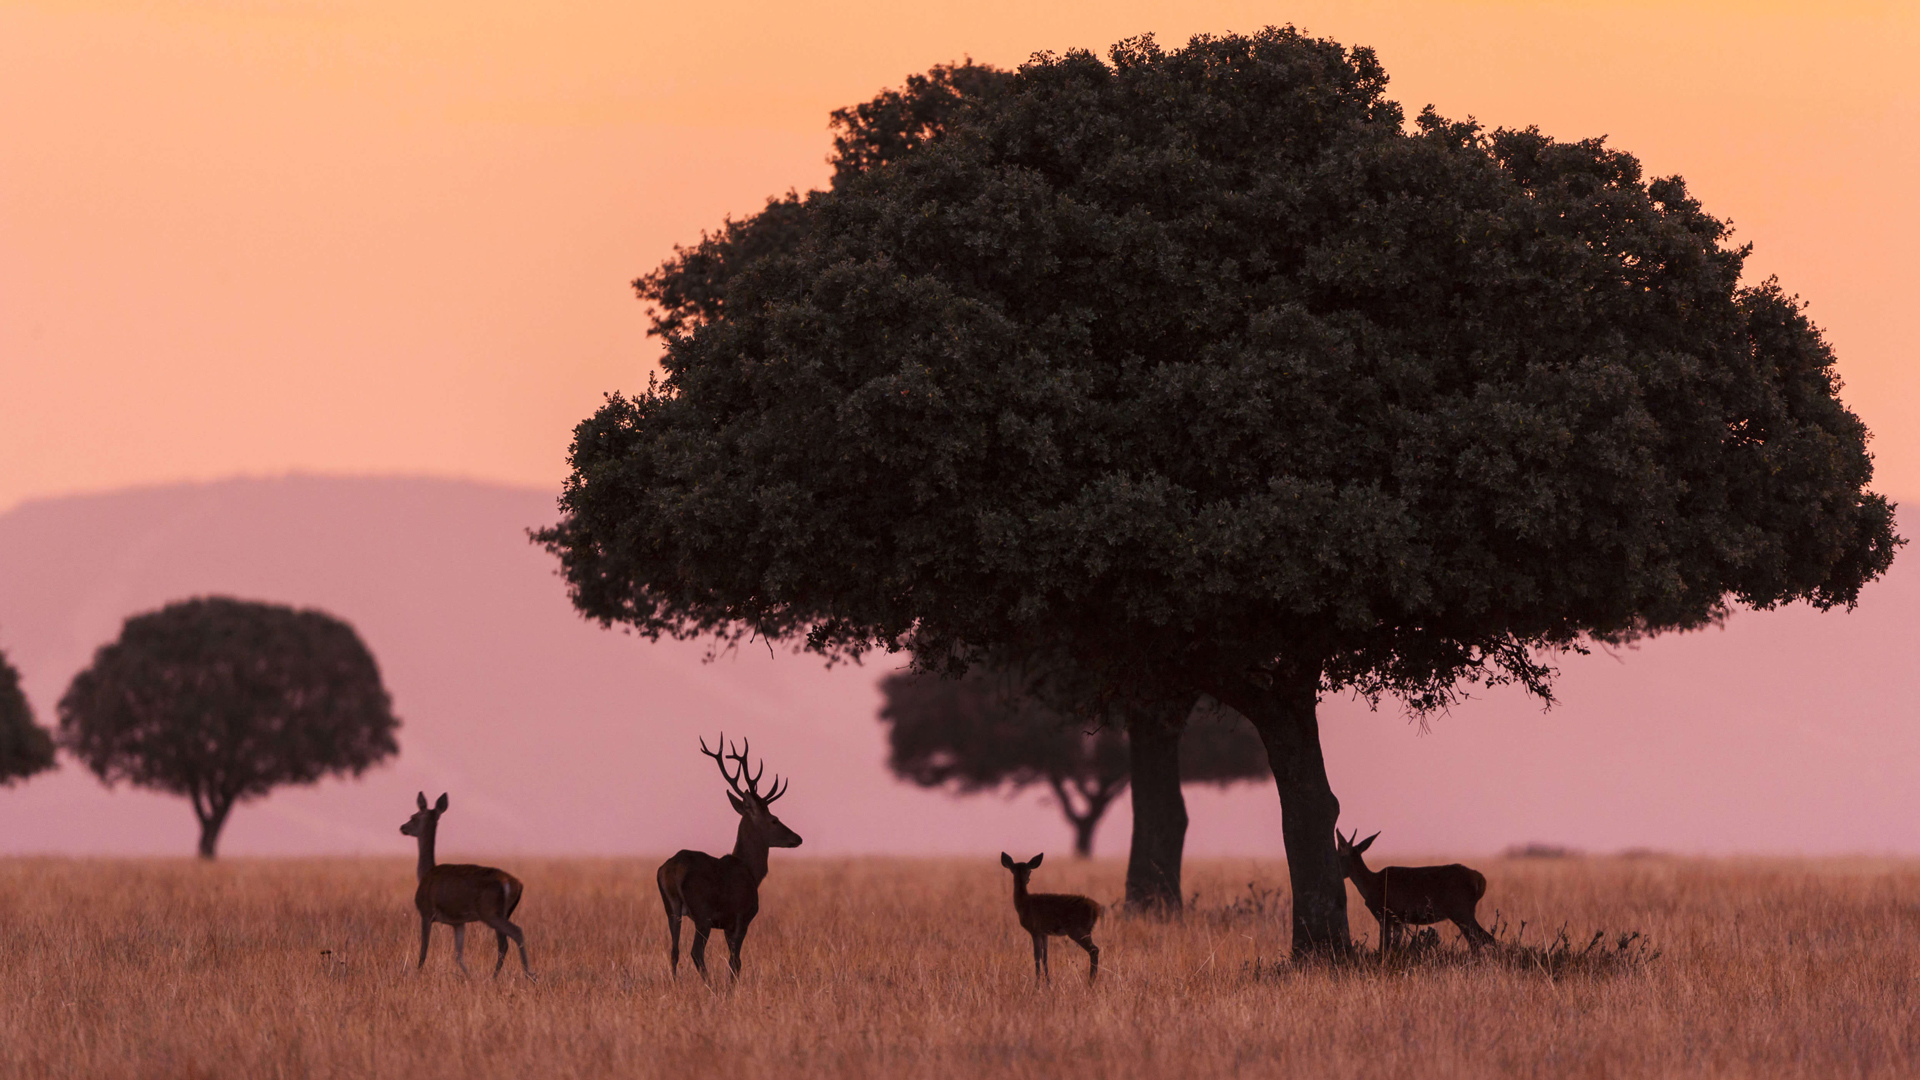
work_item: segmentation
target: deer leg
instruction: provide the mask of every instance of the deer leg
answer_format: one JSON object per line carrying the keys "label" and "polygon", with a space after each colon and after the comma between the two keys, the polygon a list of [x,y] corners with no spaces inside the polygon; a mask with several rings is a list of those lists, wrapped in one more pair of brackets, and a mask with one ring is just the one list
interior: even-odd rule
{"label": "deer leg", "polygon": [[694,937],[690,952],[690,956],[694,965],[699,972],[703,979],[707,978],[707,970],[705,966],[704,955],[711,928],[710,924],[696,917],[694,921]]}
{"label": "deer leg", "polygon": [[1038,944],[1040,959],[1045,972],[1046,981],[1050,984],[1051,979],[1050,972],[1050,958],[1048,948],[1048,935],[1041,934],[1035,937]]}
{"label": "deer leg", "polygon": [[530,981],[537,981],[537,976],[531,971],[523,931],[516,925],[502,917],[494,925],[499,943],[499,954],[496,964],[496,977],[507,955],[507,941],[510,939],[517,945],[523,968],[523,972]]}
{"label": "deer leg", "polygon": [[729,949],[729,962],[732,976],[737,979],[740,971],[741,963],[741,949],[751,920],[742,918],[737,921],[737,928],[731,928],[726,931],[726,938]]}
{"label": "deer leg", "polygon": [[1492,943],[1493,939],[1492,935],[1479,924],[1476,917],[1470,913],[1463,919],[1452,920],[1463,935],[1473,952],[1478,952],[1483,945]]}
{"label": "deer leg", "polygon": [[1089,932],[1072,937],[1075,942],[1088,952],[1090,959],[1089,984],[1093,982],[1098,973],[1100,950],[1093,941]]}
{"label": "deer leg", "polygon": [[465,964],[463,955],[464,947],[465,923],[454,923],[453,928],[456,963],[463,974],[470,974]]}
{"label": "deer leg", "polygon": [[1045,939],[1043,935],[1035,933],[1031,935],[1032,941],[1036,984],[1041,981],[1045,956]]}
{"label": "deer leg", "polygon": [[677,979],[677,969],[679,957],[681,912],[669,895],[665,884],[660,884],[659,891],[669,926],[670,936],[670,974]]}
{"label": "deer leg", "polygon": [[493,975],[497,978],[507,956],[509,939],[518,945],[524,972],[530,980],[537,980],[537,976],[531,972],[522,930],[503,916],[493,916],[483,921],[496,932],[498,951]]}
{"label": "deer leg", "polygon": [[421,943],[417,969],[423,969],[428,953],[432,920],[431,915],[423,915],[421,927]]}
{"label": "deer leg", "polygon": [[729,954],[729,968],[731,977],[737,981],[740,970],[740,954],[744,935],[730,928],[723,931]]}

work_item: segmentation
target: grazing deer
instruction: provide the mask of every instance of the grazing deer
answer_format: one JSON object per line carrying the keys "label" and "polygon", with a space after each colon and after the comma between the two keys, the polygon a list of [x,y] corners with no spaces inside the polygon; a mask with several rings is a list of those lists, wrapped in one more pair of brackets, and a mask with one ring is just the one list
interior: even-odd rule
{"label": "grazing deer", "polygon": [[1369,870],[1361,855],[1380,833],[1357,842],[1336,832],[1337,850],[1351,879],[1380,927],[1382,952],[1394,948],[1400,926],[1427,925],[1449,920],[1458,928],[1474,951],[1495,940],[1477,921],[1476,908],[1486,889],[1486,880],[1481,873],[1461,864],[1414,867],[1387,866],[1378,871]]}
{"label": "grazing deer", "polygon": [[[748,744],[743,740],[737,753],[731,750],[721,734],[722,746],[730,751],[725,757],[701,743],[701,751],[715,760],[730,787],[729,800],[740,817],[735,847],[730,854],[717,858],[700,851],[681,850],[659,867],[656,878],[670,928],[670,968],[677,977],[681,918],[690,916],[695,926],[690,957],[703,978],[708,978],[703,956],[711,929],[718,928],[726,935],[731,975],[737,979],[741,964],[741,948],[749,926],[758,911],[758,887],[768,873],[769,848],[798,848],[803,839],[780,821],[768,808],[786,793],[777,774],[767,795],[760,795],[757,785],[765,766],[749,776],[747,770]],[[728,759],[738,762],[737,774],[729,774]]]}
{"label": "grazing deer", "polygon": [[465,924],[479,921],[496,931],[498,952],[494,974],[496,978],[507,956],[509,938],[519,946],[523,970],[530,980],[538,979],[530,969],[522,930],[508,920],[525,891],[520,880],[499,869],[467,864],[435,865],[435,844],[438,819],[449,808],[448,796],[444,792],[430,809],[422,791],[417,797],[418,810],[400,829],[400,833],[418,838],[419,854],[415,903],[422,920],[419,968],[423,968],[428,953],[431,927],[437,921],[453,927],[456,963],[464,974],[467,970],[463,957]]}
{"label": "grazing deer", "polygon": [[1093,983],[1098,971],[1100,950],[1091,937],[1091,931],[1104,911],[1103,906],[1084,895],[1029,893],[1028,884],[1033,870],[1041,864],[1043,853],[1024,863],[1015,861],[1003,851],[1001,858],[1003,866],[1014,874],[1014,904],[1020,924],[1032,937],[1037,982],[1044,976],[1050,982],[1047,942],[1048,936],[1066,936],[1086,950],[1090,958],[1089,983]]}

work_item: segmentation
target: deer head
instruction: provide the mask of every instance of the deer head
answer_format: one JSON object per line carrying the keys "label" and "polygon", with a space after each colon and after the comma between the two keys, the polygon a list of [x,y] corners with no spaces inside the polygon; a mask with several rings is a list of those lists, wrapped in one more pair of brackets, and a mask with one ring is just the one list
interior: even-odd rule
{"label": "deer head", "polygon": [[423,792],[417,794],[418,810],[399,829],[403,835],[418,837],[438,823],[437,818],[449,808],[448,795],[444,792],[430,809]]}
{"label": "deer head", "polygon": [[1357,829],[1352,838],[1342,835],[1336,829],[1336,851],[1345,873],[1364,892],[1376,882],[1376,874],[1365,865],[1362,854],[1381,833],[1377,833],[1356,842]]}
{"label": "deer head", "polygon": [[1001,856],[1002,865],[1013,873],[1016,887],[1025,886],[1029,881],[1032,873],[1041,863],[1045,853],[1038,854],[1030,860],[1023,862],[1018,862],[1012,859],[1007,853],[1003,852]]}
{"label": "deer head", "polygon": [[[701,738],[701,751],[714,759],[729,787],[729,801],[742,819],[742,834],[749,832],[768,847],[793,848],[801,846],[802,838],[785,825],[769,809],[771,803],[782,797],[787,790],[776,773],[772,787],[763,796],[758,789],[759,780],[764,774],[764,760],[757,771],[749,774],[747,760],[749,745],[744,739],[736,752],[721,734],[720,742],[727,752],[724,756],[717,750],[709,750]],[[737,764],[737,770],[730,772],[727,763],[730,759]]]}
{"label": "deer head", "polygon": [[1357,840],[1357,829],[1351,838],[1341,835],[1336,829],[1337,852],[1343,859],[1352,856],[1358,856],[1366,850],[1381,833],[1377,832],[1364,840]]}

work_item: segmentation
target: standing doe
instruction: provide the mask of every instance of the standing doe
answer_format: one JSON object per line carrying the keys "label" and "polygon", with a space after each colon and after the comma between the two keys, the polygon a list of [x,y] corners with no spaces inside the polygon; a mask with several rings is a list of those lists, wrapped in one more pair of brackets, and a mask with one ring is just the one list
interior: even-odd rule
{"label": "standing doe", "polygon": [[1394,948],[1400,926],[1433,924],[1444,920],[1454,923],[1474,951],[1495,940],[1477,921],[1476,908],[1487,887],[1484,875],[1462,864],[1414,867],[1387,866],[1378,871],[1369,870],[1361,856],[1380,833],[1357,842],[1336,832],[1337,851],[1345,866],[1345,870],[1380,926],[1382,952]]}
{"label": "standing doe", "polygon": [[[681,918],[692,917],[695,932],[690,957],[704,979],[708,976],[703,956],[711,929],[718,927],[726,935],[731,975],[737,979],[741,964],[741,949],[748,927],[758,912],[758,887],[767,875],[769,848],[798,848],[803,840],[770,811],[769,805],[787,793],[777,774],[768,793],[762,797],[757,786],[765,765],[749,777],[747,773],[748,744],[743,740],[737,753],[730,750],[721,733],[722,746],[730,751],[724,759],[718,750],[708,750],[701,739],[701,751],[715,760],[730,787],[729,800],[740,817],[735,847],[730,854],[717,858],[703,852],[682,849],[659,867],[656,878],[670,928],[670,970],[677,976]],[[738,774],[729,774],[726,760],[738,762]]]}
{"label": "standing doe", "polygon": [[530,970],[522,929],[508,920],[524,893],[521,881],[500,869],[466,864],[435,865],[435,842],[439,817],[449,808],[448,796],[444,792],[430,809],[422,791],[417,797],[418,810],[400,829],[400,833],[418,838],[419,854],[415,903],[422,919],[419,967],[423,969],[429,948],[431,927],[436,921],[453,926],[456,963],[464,974],[467,970],[463,957],[465,924],[478,921],[493,929],[497,934],[498,952],[494,974],[497,978],[507,954],[509,937],[519,946],[523,969],[530,981],[537,978]]}
{"label": "standing doe", "polygon": [[1090,958],[1089,983],[1093,983],[1098,971],[1100,950],[1091,937],[1091,931],[1103,912],[1103,906],[1084,895],[1029,893],[1028,884],[1033,870],[1041,864],[1043,853],[1026,862],[1016,862],[1003,852],[1001,858],[1003,866],[1013,873],[1015,909],[1021,926],[1031,934],[1037,982],[1044,976],[1050,982],[1047,941],[1049,936],[1066,936],[1086,950]]}

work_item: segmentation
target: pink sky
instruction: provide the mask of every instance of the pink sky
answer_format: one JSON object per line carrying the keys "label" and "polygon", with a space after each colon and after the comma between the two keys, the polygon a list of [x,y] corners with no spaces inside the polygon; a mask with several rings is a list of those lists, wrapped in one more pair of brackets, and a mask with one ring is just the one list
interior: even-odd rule
{"label": "pink sky", "polygon": [[[303,473],[461,477],[555,491],[572,427],[609,391],[644,386],[655,351],[628,282],[729,213],[752,213],[769,194],[824,182],[828,111],[962,55],[1011,67],[1035,49],[1096,48],[1147,30],[1174,44],[1196,31],[1246,31],[1277,21],[1377,49],[1402,103],[1573,139],[1605,134],[1657,174],[1677,172],[1756,249],[1748,268],[1804,296],[1839,354],[1847,401],[1876,432],[1877,488],[1896,498],[1920,495],[1920,365],[1911,364],[1913,296],[1919,293],[1920,9],[1909,3],[1140,2],[516,3],[427,0],[0,0],[0,387],[0,514],[26,500],[186,480]],[[1397,716],[1335,703],[1328,742],[1335,782],[1408,847],[1476,850],[1529,838],[1722,850],[1913,850],[1914,788],[1912,586],[1892,582],[1856,616],[1773,615],[1568,671],[1568,707],[1544,720],[1522,704],[1489,704],[1416,739]],[[234,824],[240,850],[357,850],[386,825],[374,814],[339,844]],[[1269,820],[1244,833],[1197,823],[1197,851],[1276,850]],[[1445,770],[1474,774],[1500,759],[1498,797],[1461,798]],[[28,672],[43,721],[70,670]],[[549,821],[511,843],[546,849],[562,824]],[[866,692],[838,687],[807,706],[835,710]],[[147,584],[210,589],[220,581],[177,574]],[[284,803],[320,822],[335,803]],[[1718,778],[1695,799],[1674,796],[1703,774]],[[0,609],[0,648],[24,647]],[[170,850],[169,839],[96,850]],[[93,621],[114,624],[132,610],[100,608]],[[0,586],[32,572],[0,564]],[[1793,789],[1796,767],[1818,782]]]}

